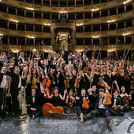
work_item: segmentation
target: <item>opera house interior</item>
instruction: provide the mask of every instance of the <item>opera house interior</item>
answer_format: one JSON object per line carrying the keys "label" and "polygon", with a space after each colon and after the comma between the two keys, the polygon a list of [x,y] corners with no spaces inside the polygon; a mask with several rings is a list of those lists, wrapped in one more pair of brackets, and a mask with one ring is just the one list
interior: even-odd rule
{"label": "opera house interior", "polygon": [[134,41],[134,10],[133,12],[134,3],[130,0],[1,0],[0,5],[0,34],[3,35],[1,40],[2,48],[3,50],[8,51],[10,50],[15,51],[19,50],[22,51],[30,51],[31,47],[33,47],[47,52],[47,47],[52,47],[54,51],[59,51],[62,45],[68,44],[68,49],[71,50],[82,51],[89,47],[90,53],[92,53],[94,49],[99,52],[103,55],[106,55],[107,51],[118,51],[118,55],[123,55],[123,52],[130,49],[129,56],[130,60],[134,58],[134,49],[133,45]]}
{"label": "opera house interior", "polygon": [[38,134],[36,133],[45,134],[90,134],[119,134],[134,133],[134,0],[0,0],[0,134]]}

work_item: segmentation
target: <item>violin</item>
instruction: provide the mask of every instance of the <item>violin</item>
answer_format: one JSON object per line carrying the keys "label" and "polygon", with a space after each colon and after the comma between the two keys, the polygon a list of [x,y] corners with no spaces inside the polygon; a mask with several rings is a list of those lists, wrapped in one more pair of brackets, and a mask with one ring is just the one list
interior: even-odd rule
{"label": "violin", "polygon": [[42,111],[43,115],[48,117],[53,116],[58,118],[62,117],[62,115],[76,116],[78,115],[73,113],[72,114],[68,114],[64,113],[64,111],[63,107],[58,106],[54,107],[53,104],[49,103],[45,103],[43,106]]}
{"label": "violin", "polygon": [[114,106],[113,104],[112,109],[117,110],[121,109],[121,106],[120,105]]}
{"label": "violin", "polygon": [[45,95],[44,98],[47,99],[50,95],[50,90],[49,89],[51,85],[51,80],[48,78],[44,79],[42,82],[42,86],[44,87],[44,91]]}
{"label": "violin", "polygon": [[133,78],[130,82],[130,89],[133,90],[134,88],[134,80]]}
{"label": "violin", "polygon": [[75,83],[74,86],[75,88],[79,88],[80,86],[79,82],[80,84],[80,79],[75,79]]}
{"label": "violin", "polygon": [[111,96],[109,92],[107,90],[105,94],[104,92],[104,97],[103,104],[106,105],[110,105],[112,103],[111,98]]}
{"label": "violin", "polygon": [[101,78],[99,78],[99,80],[98,85],[102,86],[106,89],[110,90],[112,88],[106,83],[108,82],[106,82]]}
{"label": "violin", "polygon": [[104,95],[103,104],[106,105],[110,105],[112,103],[111,99],[111,95],[108,90],[109,89],[110,91],[111,87],[109,86],[108,85],[102,78],[100,78],[101,82],[101,84],[102,82],[104,86],[106,91],[105,91]]}
{"label": "violin", "polygon": [[32,84],[31,88],[34,89],[38,89],[38,87],[36,83],[37,83],[37,80],[33,78],[32,83]]}
{"label": "violin", "polygon": [[133,92],[132,93],[124,98],[123,103],[125,105],[129,105],[129,101],[132,99],[131,96],[131,95]]}
{"label": "violin", "polygon": [[129,72],[125,72],[124,76],[124,80],[130,80]]}
{"label": "violin", "polygon": [[69,83],[69,79],[67,79],[64,81],[65,85],[65,89],[68,89],[70,87]]}
{"label": "violin", "polygon": [[82,108],[87,109],[89,109],[89,101],[90,103],[89,99],[85,98],[83,101]]}
{"label": "violin", "polygon": [[75,102],[75,99],[69,98],[68,102],[68,106],[71,108],[72,108]]}
{"label": "violin", "polygon": [[91,75],[91,71],[89,71],[88,67],[84,67],[83,70],[83,72],[87,73],[87,75]]}

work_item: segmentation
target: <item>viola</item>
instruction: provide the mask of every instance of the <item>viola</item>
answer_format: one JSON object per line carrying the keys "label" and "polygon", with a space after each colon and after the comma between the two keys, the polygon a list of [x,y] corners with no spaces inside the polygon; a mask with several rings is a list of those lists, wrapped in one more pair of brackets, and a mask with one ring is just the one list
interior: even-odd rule
{"label": "viola", "polygon": [[89,109],[89,101],[90,103],[89,99],[85,98],[83,101],[82,108],[87,109]]}
{"label": "viola", "polygon": [[56,106],[52,106],[54,105],[50,103],[45,103],[43,106],[42,110],[43,114],[43,115],[48,117],[53,116],[58,118],[62,117],[62,115],[76,116],[78,115],[73,113],[72,114],[68,114],[64,113],[64,111],[63,107],[58,106],[54,107]]}
{"label": "viola", "polygon": [[42,86],[44,87],[44,91],[45,95],[44,98],[47,99],[50,95],[50,90],[49,89],[51,85],[51,80],[48,78],[44,79],[42,82]]}

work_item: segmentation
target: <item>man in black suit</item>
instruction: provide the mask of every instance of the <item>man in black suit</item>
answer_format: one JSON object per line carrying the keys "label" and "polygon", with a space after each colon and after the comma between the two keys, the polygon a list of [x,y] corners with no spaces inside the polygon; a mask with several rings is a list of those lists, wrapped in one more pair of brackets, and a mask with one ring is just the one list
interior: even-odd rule
{"label": "man in black suit", "polygon": [[113,94],[113,96],[111,100],[112,102],[110,106],[111,106],[109,109],[110,113],[113,115],[122,115],[123,114],[122,111],[123,107],[121,105],[121,98],[117,96],[119,95],[117,90],[115,90]]}
{"label": "man in black suit", "polygon": [[19,104],[17,96],[18,98],[18,92],[21,90],[22,82],[20,74],[20,70],[18,66],[15,66],[13,70],[13,68],[11,68],[10,76],[11,74],[11,85],[10,85],[12,100],[12,110],[13,114],[18,114],[19,112]]}
{"label": "man in black suit", "polygon": [[41,113],[40,107],[41,108],[39,103],[39,99],[37,95],[36,94],[36,90],[34,89],[32,89],[32,93],[31,94],[28,98],[27,102],[28,108],[28,115],[33,118],[34,118],[40,115]]}
{"label": "man in black suit", "polygon": [[108,127],[112,126],[113,122],[113,119],[110,118],[109,113],[109,112],[106,105],[103,104],[104,96],[104,89],[99,89],[99,96],[96,103],[96,109],[92,111],[88,114],[83,116],[83,114],[80,115],[81,119],[81,121],[85,121],[97,115],[101,116],[99,115],[101,115],[105,117]]}

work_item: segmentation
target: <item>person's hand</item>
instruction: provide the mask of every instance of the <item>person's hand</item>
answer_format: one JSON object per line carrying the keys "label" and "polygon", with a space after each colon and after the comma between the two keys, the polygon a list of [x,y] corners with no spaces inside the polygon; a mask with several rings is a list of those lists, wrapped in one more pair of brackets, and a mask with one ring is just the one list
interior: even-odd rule
{"label": "person's hand", "polygon": [[67,89],[65,89],[64,92],[64,94],[67,94]]}
{"label": "person's hand", "polygon": [[38,109],[35,108],[31,108],[32,111],[36,111]]}
{"label": "person's hand", "polygon": [[117,85],[118,84],[116,80],[113,82]]}

